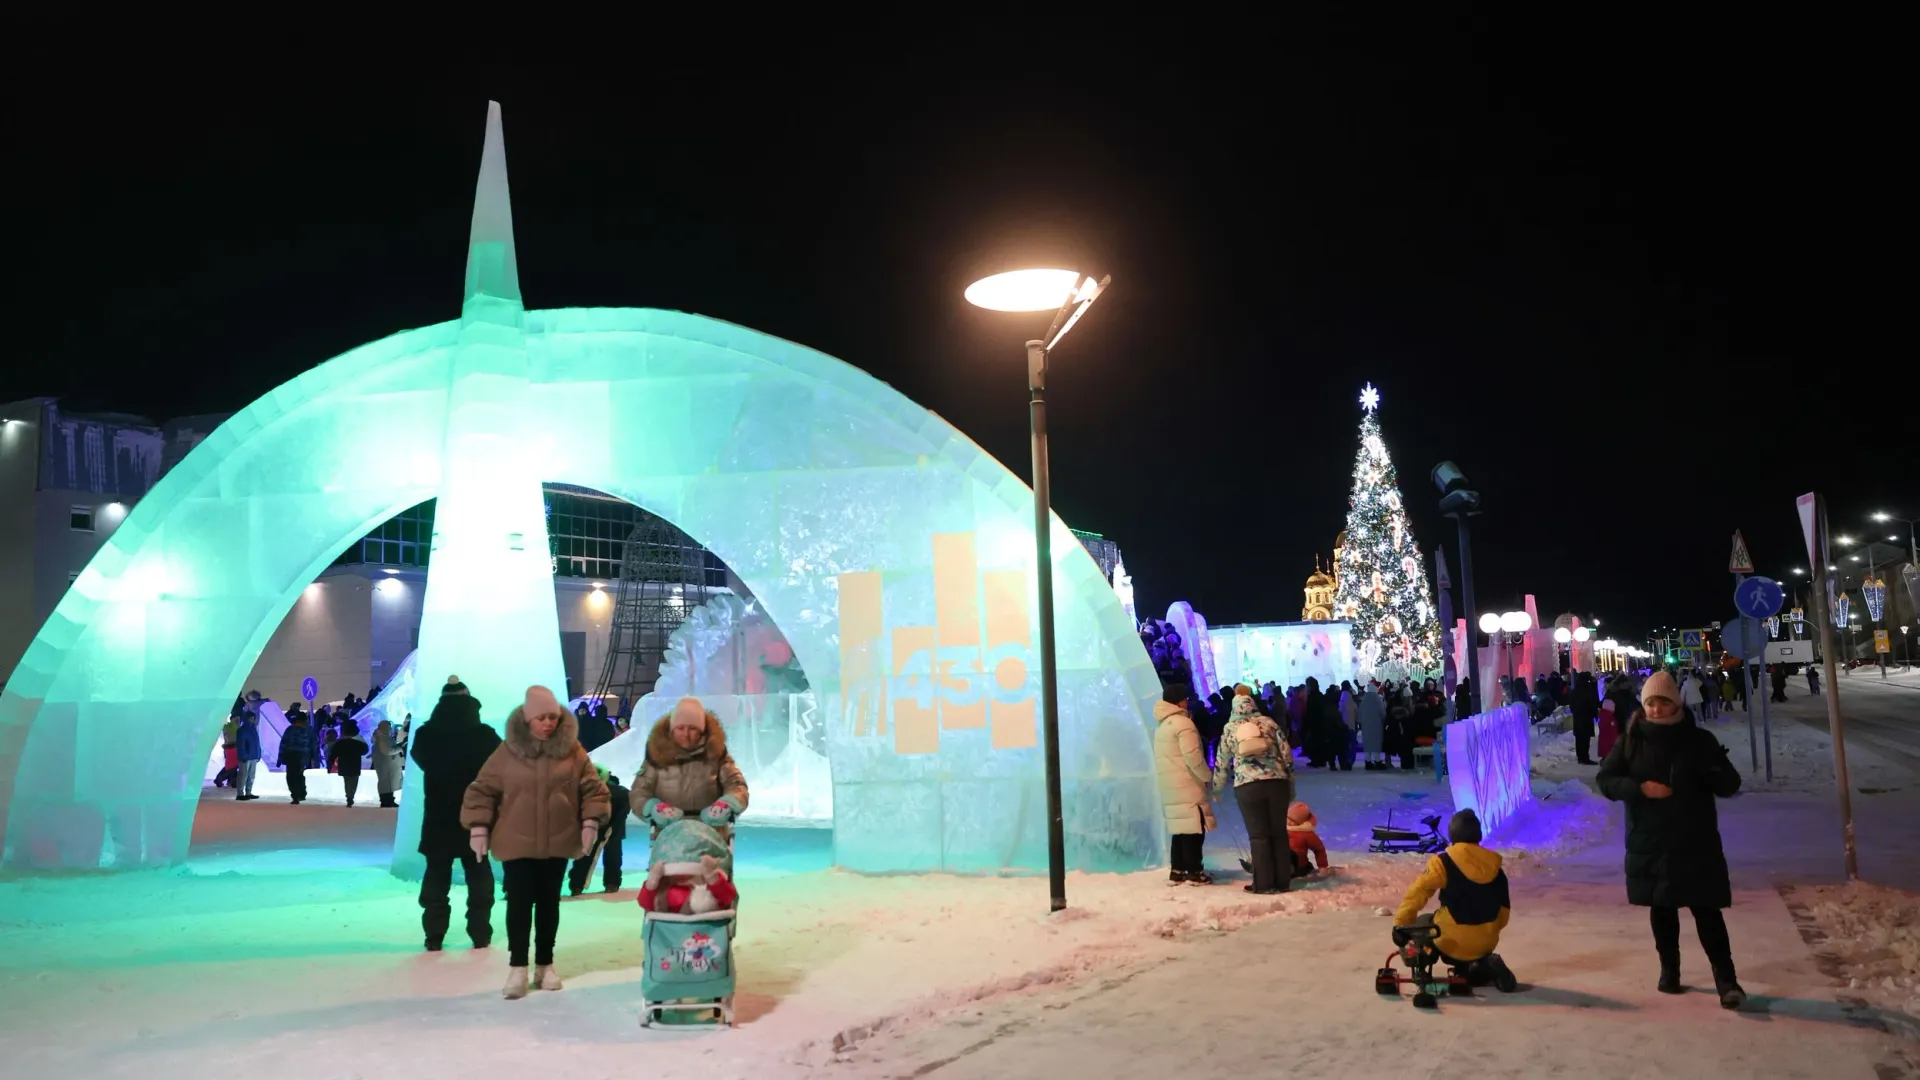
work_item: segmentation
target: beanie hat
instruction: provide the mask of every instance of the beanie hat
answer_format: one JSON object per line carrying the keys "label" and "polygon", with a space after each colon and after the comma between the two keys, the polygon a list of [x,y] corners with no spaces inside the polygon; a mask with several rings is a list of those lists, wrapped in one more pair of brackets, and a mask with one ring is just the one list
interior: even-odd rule
{"label": "beanie hat", "polygon": [[683,697],[676,704],[670,716],[669,727],[692,727],[705,728],[707,711],[700,701],[693,697]]}
{"label": "beanie hat", "polygon": [[468,688],[457,675],[450,675],[442,691],[442,696],[457,694],[468,694]]}
{"label": "beanie hat", "polygon": [[1470,809],[1463,809],[1453,814],[1448,824],[1448,838],[1453,843],[1479,844],[1483,837],[1482,827],[1476,813]]}
{"label": "beanie hat", "polygon": [[537,716],[562,714],[566,712],[552,692],[544,686],[534,685],[527,689],[523,705],[524,715],[530,719]]}
{"label": "beanie hat", "polygon": [[1287,819],[1289,825],[1301,825],[1313,820],[1313,815],[1308,804],[1302,801],[1296,801],[1288,808]]}
{"label": "beanie hat", "polygon": [[1642,704],[1654,697],[1661,697],[1677,704],[1682,700],[1680,692],[1672,676],[1664,670],[1656,670],[1646,681],[1640,691],[1640,700]]}

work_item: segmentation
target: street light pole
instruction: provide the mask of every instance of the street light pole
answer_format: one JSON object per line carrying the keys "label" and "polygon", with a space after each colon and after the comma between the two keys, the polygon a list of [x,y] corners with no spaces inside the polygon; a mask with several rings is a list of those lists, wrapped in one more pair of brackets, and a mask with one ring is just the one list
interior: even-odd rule
{"label": "street light pole", "polygon": [[984,278],[968,288],[966,298],[976,306],[998,311],[1021,312],[1056,311],[1044,338],[1027,341],[1027,349],[1036,565],[1036,580],[1043,747],[1048,829],[1050,905],[1054,913],[1065,909],[1065,843],[1060,751],[1051,546],[1050,469],[1045,389],[1050,352],[1085,313],[1111,279],[1096,280],[1068,270],[1038,269],[1013,271]]}
{"label": "street light pole", "polygon": [[1027,341],[1033,495],[1034,499],[1042,718],[1048,822],[1050,909],[1057,912],[1066,907],[1063,803],[1059,744],[1054,602],[1051,566],[1050,471],[1045,390],[1049,351],[1047,342],[1036,339]]}

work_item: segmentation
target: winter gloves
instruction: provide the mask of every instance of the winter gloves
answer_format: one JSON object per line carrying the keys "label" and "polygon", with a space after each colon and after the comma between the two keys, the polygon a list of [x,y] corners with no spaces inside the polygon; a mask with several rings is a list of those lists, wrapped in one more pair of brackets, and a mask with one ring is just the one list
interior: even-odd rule
{"label": "winter gloves", "polygon": [[[735,796],[728,796],[719,800],[699,813],[699,820],[710,827],[719,829],[731,824],[740,812],[740,802]],[[682,810],[657,798],[649,798],[640,808],[640,817],[658,828],[664,828],[675,821],[683,819],[686,815]]]}
{"label": "winter gloves", "polygon": [[701,817],[703,822],[717,829],[732,823],[742,810],[741,801],[737,796],[727,794],[702,812]]}
{"label": "winter gloves", "polygon": [[657,798],[648,798],[639,809],[639,817],[657,828],[663,828],[675,820],[680,819],[683,815],[679,809]]}
{"label": "winter gloves", "polygon": [[470,847],[476,860],[483,860],[487,858],[488,851],[489,829],[483,826],[475,826],[470,831]]}

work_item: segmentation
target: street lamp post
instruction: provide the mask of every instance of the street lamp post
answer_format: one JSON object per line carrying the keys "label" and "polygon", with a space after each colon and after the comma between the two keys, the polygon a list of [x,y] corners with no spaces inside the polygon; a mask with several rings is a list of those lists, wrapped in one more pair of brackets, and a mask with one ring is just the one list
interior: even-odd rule
{"label": "street lamp post", "polygon": [[1920,542],[1916,542],[1916,535],[1915,520],[1898,517],[1886,512],[1876,512],[1870,515],[1875,522],[1885,522],[1892,521],[1899,522],[1909,525],[1910,562],[1920,570]]}
{"label": "street lamp post", "polygon": [[[1447,461],[1435,466],[1430,477],[1443,494],[1438,508],[1443,515],[1456,519],[1458,527],[1464,619],[1470,628],[1476,625],[1474,582],[1471,558],[1469,518],[1480,514],[1481,500],[1479,493],[1473,491],[1464,475],[1453,462]],[[1474,713],[1481,712],[1484,701],[1481,674],[1477,666],[1476,636],[1470,631],[1465,635],[1468,667],[1469,703]]]}
{"label": "street lamp post", "polygon": [[1030,425],[1034,511],[1041,703],[1047,804],[1051,911],[1066,908],[1064,825],[1058,725],[1058,706],[1051,548],[1050,473],[1045,390],[1049,354],[1102,292],[1111,277],[1096,281],[1071,270],[1033,269],[1004,272],[976,281],[964,294],[970,303],[989,310],[1015,312],[1056,311],[1045,337],[1027,341]]}
{"label": "street lamp post", "polygon": [[1532,617],[1526,611],[1510,611],[1497,615],[1491,612],[1482,615],[1479,620],[1479,628],[1489,636],[1490,644],[1498,643],[1504,651],[1508,669],[1508,680],[1513,681],[1515,674],[1512,652],[1513,647],[1524,642],[1525,634],[1532,626]]}

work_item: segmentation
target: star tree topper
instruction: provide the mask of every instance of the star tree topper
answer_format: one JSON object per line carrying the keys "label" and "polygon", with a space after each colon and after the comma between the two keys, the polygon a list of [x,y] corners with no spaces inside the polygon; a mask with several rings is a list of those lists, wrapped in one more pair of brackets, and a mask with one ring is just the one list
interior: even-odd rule
{"label": "star tree topper", "polygon": [[1378,408],[1380,397],[1379,392],[1369,383],[1363,388],[1359,401],[1365,411],[1371,412]]}

